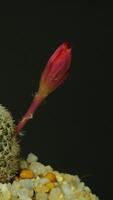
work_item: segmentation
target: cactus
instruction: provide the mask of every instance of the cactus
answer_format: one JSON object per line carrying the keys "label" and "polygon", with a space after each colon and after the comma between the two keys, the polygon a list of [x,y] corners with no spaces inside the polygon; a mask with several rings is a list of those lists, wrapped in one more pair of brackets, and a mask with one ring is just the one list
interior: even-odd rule
{"label": "cactus", "polygon": [[0,182],[2,182],[2,183],[11,181],[17,172],[18,172],[19,168],[19,159],[20,147],[19,143],[17,139],[18,138],[14,136],[14,129],[15,127],[14,122],[10,113],[6,108],[1,105],[0,106]]}

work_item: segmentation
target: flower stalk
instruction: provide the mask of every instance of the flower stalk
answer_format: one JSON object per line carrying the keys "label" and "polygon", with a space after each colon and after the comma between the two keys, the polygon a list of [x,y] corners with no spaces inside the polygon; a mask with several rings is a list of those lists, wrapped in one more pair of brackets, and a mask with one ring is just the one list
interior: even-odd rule
{"label": "flower stalk", "polygon": [[16,127],[15,132],[16,135],[19,134],[28,121],[33,118],[33,115],[38,107],[39,107],[43,100],[43,97],[42,97],[37,94],[37,96],[36,94],[30,106],[27,111],[24,115],[21,120]]}

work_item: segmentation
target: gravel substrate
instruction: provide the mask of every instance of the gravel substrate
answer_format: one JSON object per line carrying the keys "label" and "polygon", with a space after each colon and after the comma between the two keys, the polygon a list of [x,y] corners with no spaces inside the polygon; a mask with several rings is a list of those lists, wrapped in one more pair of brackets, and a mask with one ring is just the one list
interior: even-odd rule
{"label": "gravel substrate", "polygon": [[47,165],[47,166],[44,165],[39,162],[37,156],[32,153],[30,153],[27,158],[26,160],[21,160],[20,165],[21,171],[20,169],[20,173],[17,178],[16,176],[12,184],[10,183],[6,183],[4,184],[0,183],[0,200],[99,200],[99,199],[96,195],[92,194],[92,193],[89,187],[85,186],[84,182],[81,182],[78,176],[77,175],[73,175],[62,173],[57,172],[59,171],[54,171],[51,166]]}

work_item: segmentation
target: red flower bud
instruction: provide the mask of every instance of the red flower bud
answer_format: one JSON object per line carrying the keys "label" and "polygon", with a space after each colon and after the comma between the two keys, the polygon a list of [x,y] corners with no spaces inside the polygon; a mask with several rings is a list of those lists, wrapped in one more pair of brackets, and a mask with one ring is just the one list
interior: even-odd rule
{"label": "red flower bud", "polygon": [[22,119],[18,124],[16,127],[15,132],[16,136],[20,132],[28,121],[32,118],[35,111],[40,105],[44,99],[60,85],[62,84],[69,74],[70,65],[71,61],[72,54],[71,53],[71,48],[68,43],[63,43],[62,45],[58,47],[58,48],[50,58],[42,74],[39,85],[39,89],[34,98],[30,106],[25,114],[22,118]]}
{"label": "red flower bud", "polygon": [[40,81],[38,94],[42,96],[48,96],[48,94],[54,91],[58,86],[62,84],[69,74],[69,72],[71,61],[72,54],[71,52],[71,48],[69,44],[67,43],[62,43],[64,44],[60,45],[50,58],[46,65],[46,66],[42,74]]}

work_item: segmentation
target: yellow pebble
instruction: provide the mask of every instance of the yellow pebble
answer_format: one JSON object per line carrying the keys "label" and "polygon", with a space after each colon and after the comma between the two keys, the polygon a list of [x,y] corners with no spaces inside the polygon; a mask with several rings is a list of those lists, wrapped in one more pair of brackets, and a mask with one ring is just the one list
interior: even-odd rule
{"label": "yellow pebble", "polygon": [[49,190],[53,189],[55,187],[54,183],[50,182],[45,185],[47,186]]}
{"label": "yellow pebble", "polygon": [[63,176],[59,174],[58,175],[57,173],[56,178],[58,182],[62,182],[63,180]]}
{"label": "yellow pebble", "polygon": [[32,171],[28,169],[23,169],[25,170],[22,170],[20,174],[20,178],[25,179],[32,179],[34,176]]}
{"label": "yellow pebble", "polygon": [[51,182],[56,182],[57,180],[55,174],[51,172],[48,172],[45,176],[45,178],[49,179]]}
{"label": "yellow pebble", "polygon": [[45,192],[45,193],[49,192],[49,188],[45,185],[40,185],[34,188],[35,193],[36,192]]}

